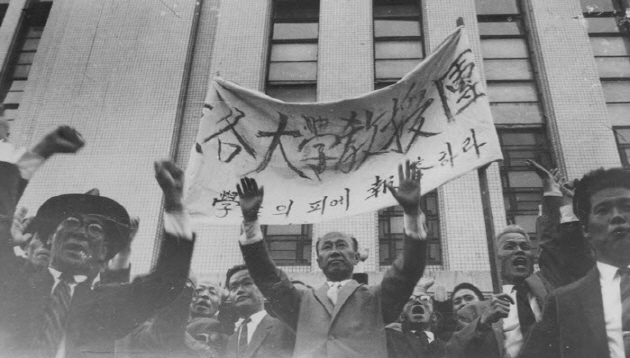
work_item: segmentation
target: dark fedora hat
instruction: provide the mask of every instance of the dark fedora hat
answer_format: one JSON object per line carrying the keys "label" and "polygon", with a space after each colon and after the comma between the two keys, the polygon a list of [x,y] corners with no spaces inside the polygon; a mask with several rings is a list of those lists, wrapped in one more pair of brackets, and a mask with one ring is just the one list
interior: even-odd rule
{"label": "dark fedora hat", "polygon": [[97,215],[103,219],[107,248],[106,261],[115,256],[128,243],[130,230],[130,218],[126,209],[120,204],[112,199],[98,195],[98,190],[94,189],[85,194],[65,194],[53,197],[44,202],[37,212],[35,219],[36,230],[46,236],[51,235],[62,221],[73,215]]}

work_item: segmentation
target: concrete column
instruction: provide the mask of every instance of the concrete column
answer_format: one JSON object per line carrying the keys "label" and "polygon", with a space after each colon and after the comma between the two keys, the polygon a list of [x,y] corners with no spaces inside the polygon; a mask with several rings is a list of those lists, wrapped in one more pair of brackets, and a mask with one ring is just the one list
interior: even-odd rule
{"label": "concrete column", "polygon": [[620,166],[620,161],[613,134],[598,73],[586,27],[586,23],[582,16],[579,0],[561,0],[555,1],[531,0],[524,2],[527,20],[531,33],[533,51],[535,55],[536,66],[542,79],[540,86],[548,117],[549,131],[559,166],[565,169],[569,178],[578,178],[586,172],[599,167]]}
{"label": "concrete column", "polygon": [[[472,172],[439,188],[441,232],[443,245],[444,269],[452,271],[483,271],[487,273],[490,267],[480,189],[478,176],[477,172]],[[427,54],[433,51],[456,27],[456,20],[461,16],[464,21],[471,46],[475,55],[477,66],[481,73],[481,78],[486,79],[483,71],[481,49],[474,1],[458,0],[447,0],[438,2],[430,1],[423,1],[423,17],[425,46]],[[487,171],[494,222],[494,230],[499,231],[505,226],[505,210],[503,204],[501,183],[497,163],[489,167]],[[481,288],[491,291],[491,286]],[[491,284],[490,279],[482,284]],[[445,281],[452,282],[451,278]]]}
{"label": "concrete column", "polygon": [[173,135],[178,126],[177,117],[195,2],[181,0],[149,1],[55,0],[35,58],[20,108],[21,117],[12,130],[12,137],[16,144],[30,146],[58,125],[67,124],[76,127],[85,137],[87,146],[75,156],[59,155],[48,162],[32,180],[21,203],[34,212],[43,201],[52,196],[64,193],[81,193],[97,186],[103,196],[111,197],[125,206],[131,214],[142,218],[139,234],[134,242],[132,258],[134,273],[146,272],[150,267],[161,207],[161,192],[154,178],[152,161],[170,156]]}

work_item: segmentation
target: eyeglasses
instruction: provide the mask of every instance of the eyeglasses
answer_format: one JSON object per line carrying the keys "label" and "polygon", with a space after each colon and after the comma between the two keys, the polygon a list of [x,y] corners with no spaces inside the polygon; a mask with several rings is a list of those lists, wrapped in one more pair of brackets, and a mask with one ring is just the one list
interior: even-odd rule
{"label": "eyeglasses", "polygon": [[432,303],[432,297],[428,295],[413,295],[410,297],[410,301],[418,301]]}
{"label": "eyeglasses", "polygon": [[105,235],[105,231],[101,223],[101,219],[97,216],[93,215],[82,215],[78,217],[73,216],[68,217],[59,224],[66,230],[78,230],[85,226],[87,234],[92,237],[96,238],[100,238]]}

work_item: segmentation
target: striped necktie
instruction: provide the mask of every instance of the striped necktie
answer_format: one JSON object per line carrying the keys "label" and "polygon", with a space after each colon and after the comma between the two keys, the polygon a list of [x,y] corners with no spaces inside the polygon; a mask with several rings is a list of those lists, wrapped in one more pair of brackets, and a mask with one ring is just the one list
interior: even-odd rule
{"label": "striped necktie", "polygon": [[620,288],[622,307],[622,329],[624,336],[624,340],[625,352],[626,358],[630,358],[630,268],[627,267],[618,269],[618,273],[620,277]]}
{"label": "striped necktie", "polygon": [[248,343],[248,329],[247,324],[252,320],[248,318],[244,320],[240,326],[240,331],[238,341],[238,348],[237,355],[239,358],[245,356],[245,353],[247,349]]}
{"label": "striped necktie", "polygon": [[58,283],[54,288],[45,311],[44,320],[42,323],[39,339],[39,343],[38,347],[42,357],[53,357],[55,356],[63,337],[67,321],[71,297],[71,289],[70,285],[75,282],[73,275],[62,273]]}

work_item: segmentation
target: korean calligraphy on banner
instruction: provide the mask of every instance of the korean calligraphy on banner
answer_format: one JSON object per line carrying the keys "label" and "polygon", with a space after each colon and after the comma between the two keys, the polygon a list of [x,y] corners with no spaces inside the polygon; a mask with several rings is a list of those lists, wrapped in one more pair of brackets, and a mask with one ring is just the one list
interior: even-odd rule
{"label": "korean calligraphy on banner", "polygon": [[259,216],[262,224],[289,224],[314,223],[376,210],[396,204],[395,199],[387,192],[386,183],[398,184],[397,167],[408,159],[422,170],[422,192],[426,193],[449,181],[502,157],[485,90],[479,76],[464,28],[460,27],[441,44],[439,48],[396,84],[356,98],[324,103],[286,103],[218,78],[211,83],[204,107],[200,126],[187,171],[186,204],[193,218],[216,224],[239,224],[242,220],[235,186],[243,176],[254,177],[265,189],[265,199]]}

